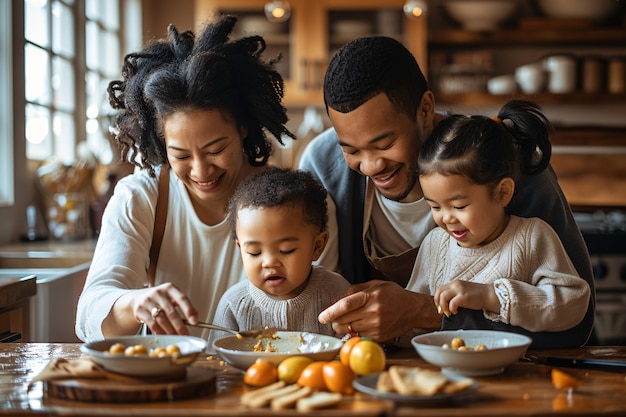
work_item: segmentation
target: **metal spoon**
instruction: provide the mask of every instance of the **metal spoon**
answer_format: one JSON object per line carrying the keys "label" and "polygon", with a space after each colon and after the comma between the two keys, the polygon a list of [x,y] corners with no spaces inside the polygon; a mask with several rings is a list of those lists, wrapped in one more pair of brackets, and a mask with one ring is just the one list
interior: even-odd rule
{"label": "metal spoon", "polygon": [[216,325],[203,322],[198,322],[196,325],[192,324],[186,320],[183,320],[183,323],[189,326],[196,327],[204,328],[223,331],[233,334],[239,338],[250,337],[254,338],[261,337],[271,337],[280,329],[265,327],[267,328],[242,331],[241,332],[221,326]]}

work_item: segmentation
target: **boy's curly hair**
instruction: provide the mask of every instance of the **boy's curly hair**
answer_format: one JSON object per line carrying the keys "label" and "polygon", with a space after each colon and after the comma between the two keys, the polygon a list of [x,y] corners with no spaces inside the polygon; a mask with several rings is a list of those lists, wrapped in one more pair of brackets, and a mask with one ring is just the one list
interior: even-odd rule
{"label": "boy's curly hair", "polygon": [[[254,209],[292,205],[301,207],[305,222],[317,226],[320,231],[326,231],[328,221],[328,212],[326,200],[327,192],[321,183],[315,179],[310,172],[302,170],[295,170],[287,168],[270,167],[262,172],[248,176],[241,181],[230,200],[228,208],[228,217],[231,228],[232,235],[236,240],[236,229],[237,213],[240,209],[247,208]],[[290,218],[284,221],[292,221]]]}
{"label": "boy's curly hair", "polygon": [[215,22],[207,25],[196,41],[194,33],[190,31],[179,33],[173,25],[168,26],[168,38],[150,42],[142,51],[126,55],[122,69],[123,80],[111,81],[107,90],[111,106],[118,110],[116,139],[122,148],[122,158],[141,168],[146,169],[154,176],[154,166],[168,164],[162,123],[165,117],[173,113],[194,110],[219,110],[233,118],[239,126],[247,126],[248,134],[243,143],[244,150],[252,167],[265,165],[271,153],[271,143],[266,136],[264,129],[268,131],[282,144],[282,136],[296,137],[284,126],[288,119],[282,100],[284,95],[284,81],[273,66],[281,57],[265,62],[260,58],[266,46],[264,39],[258,35],[230,41],[229,36],[237,20],[234,16],[222,15]]}

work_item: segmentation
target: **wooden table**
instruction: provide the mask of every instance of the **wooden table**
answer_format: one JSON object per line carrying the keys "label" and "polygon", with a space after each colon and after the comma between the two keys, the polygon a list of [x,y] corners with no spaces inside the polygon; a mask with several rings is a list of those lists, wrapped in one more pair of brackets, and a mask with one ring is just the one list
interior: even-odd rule
{"label": "wooden table", "polygon": [[[569,395],[552,387],[550,376],[552,367],[520,361],[509,367],[500,375],[477,378],[478,390],[464,399],[440,404],[396,404],[360,393],[347,397],[335,408],[315,411],[314,415],[325,416],[366,415],[373,416],[504,416],[593,415],[626,416],[626,373],[621,372],[579,369],[566,369],[582,381],[581,387]],[[248,389],[242,382],[242,372],[222,363],[216,358],[200,356],[193,366],[218,372],[216,392],[206,397],[190,400],[137,404],[86,403],[49,398],[43,383],[37,383],[28,394],[27,386],[32,377],[40,372],[51,359],[58,357],[73,359],[83,356],[79,349],[79,344],[7,343],[0,345],[0,413],[50,415],[60,414],[98,416],[102,415],[205,416],[271,415],[271,409],[250,410],[240,405],[239,396]],[[626,361],[626,346],[613,347],[597,347],[552,351],[530,351],[529,353]],[[427,366],[412,349],[388,352],[388,363],[415,366]],[[303,415],[294,410],[286,410],[275,415]]]}

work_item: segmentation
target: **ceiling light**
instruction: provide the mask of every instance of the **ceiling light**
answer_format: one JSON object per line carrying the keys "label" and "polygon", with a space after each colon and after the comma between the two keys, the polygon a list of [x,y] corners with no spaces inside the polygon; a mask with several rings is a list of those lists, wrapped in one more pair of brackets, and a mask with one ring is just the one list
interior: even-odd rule
{"label": "ceiling light", "polygon": [[407,17],[412,18],[418,18],[424,15],[427,11],[427,6],[426,1],[420,0],[407,0],[403,7],[404,12]]}
{"label": "ceiling light", "polygon": [[266,3],[264,8],[265,14],[268,20],[272,22],[282,22],[288,20],[291,14],[291,9],[290,5],[288,1],[274,0],[273,1]]}

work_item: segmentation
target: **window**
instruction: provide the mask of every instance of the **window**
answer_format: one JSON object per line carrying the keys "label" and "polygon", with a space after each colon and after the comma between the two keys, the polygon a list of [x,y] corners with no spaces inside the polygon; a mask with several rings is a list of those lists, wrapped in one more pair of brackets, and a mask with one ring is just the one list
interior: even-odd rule
{"label": "window", "polygon": [[0,96],[0,206],[12,206],[14,201],[13,176],[13,154],[12,137],[13,139],[12,106],[11,102],[13,94],[12,85],[12,48],[11,37],[12,25],[11,18],[12,14],[10,1],[1,1],[0,7],[0,89],[3,93]]}
{"label": "window", "polygon": [[[80,156],[80,149],[83,144],[104,163],[110,163],[114,158],[107,136],[110,123],[114,115],[109,105],[106,90],[109,81],[120,76],[121,62],[124,39],[120,23],[130,10],[135,22],[139,21],[138,0],[24,0],[25,123],[26,151],[27,158],[33,160],[45,160],[53,158],[66,165],[72,165]],[[130,25],[129,30],[140,30],[139,25]]]}
{"label": "window", "polygon": [[77,25],[75,4],[70,0],[24,0],[24,29],[25,45],[24,49],[25,69],[25,127],[26,151],[28,159],[44,160],[53,156],[57,157],[62,163],[69,164],[74,162],[77,137],[80,133],[77,123],[77,98],[80,92],[76,90],[80,65],[75,39],[81,32]]}
{"label": "window", "polygon": [[113,153],[105,137],[113,120],[113,113],[108,101],[106,90],[109,82],[120,77],[121,61],[120,14],[118,1],[87,0],[85,12],[86,18],[86,31],[85,35],[86,53],[86,141],[88,146],[103,162],[108,163],[113,162]]}

